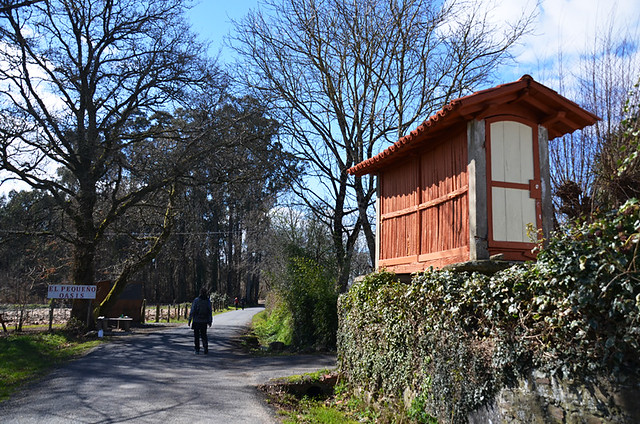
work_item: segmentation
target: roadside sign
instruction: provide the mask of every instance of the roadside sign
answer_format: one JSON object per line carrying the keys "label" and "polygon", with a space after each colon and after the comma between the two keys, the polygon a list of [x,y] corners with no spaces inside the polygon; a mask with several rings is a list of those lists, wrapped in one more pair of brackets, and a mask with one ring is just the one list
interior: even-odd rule
{"label": "roadside sign", "polygon": [[59,299],[96,299],[97,286],[95,285],[48,285],[48,298]]}

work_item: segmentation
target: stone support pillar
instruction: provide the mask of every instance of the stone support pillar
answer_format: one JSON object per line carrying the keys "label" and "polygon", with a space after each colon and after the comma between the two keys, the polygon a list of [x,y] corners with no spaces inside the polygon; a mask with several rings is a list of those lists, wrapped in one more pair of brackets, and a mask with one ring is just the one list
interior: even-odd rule
{"label": "stone support pillar", "polygon": [[470,260],[480,260],[489,259],[488,242],[488,224],[486,150],[485,139],[485,120],[473,120],[468,122],[467,129],[468,151],[468,164],[469,186],[468,196],[469,202],[469,210]]}

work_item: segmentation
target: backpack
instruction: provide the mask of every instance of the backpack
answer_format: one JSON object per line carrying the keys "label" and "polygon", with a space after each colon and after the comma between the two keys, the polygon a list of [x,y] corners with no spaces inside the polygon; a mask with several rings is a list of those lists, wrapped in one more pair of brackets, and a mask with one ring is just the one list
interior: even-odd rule
{"label": "backpack", "polygon": [[208,321],[208,303],[206,299],[198,298],[195,303],[194,308],[194,319],[197,319],[199,321]]}

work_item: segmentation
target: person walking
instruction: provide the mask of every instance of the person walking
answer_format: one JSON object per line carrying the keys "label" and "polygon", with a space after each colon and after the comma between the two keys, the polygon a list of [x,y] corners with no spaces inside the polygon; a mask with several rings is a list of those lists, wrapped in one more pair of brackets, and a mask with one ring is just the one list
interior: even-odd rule
{"label": "person walking", "polygon": [[212,316],[212,307],[210,299],[209,300],[207,289],[203,287],[201,288],[199,296],[193,300],[188,320],[188,323],[194,331],[194,340],[195,354],[200,354],[200,338],[202,341],[202,345],[204,349],[204,354],[208,354],[208,345],[207,326],[211,327],[213,319]]}

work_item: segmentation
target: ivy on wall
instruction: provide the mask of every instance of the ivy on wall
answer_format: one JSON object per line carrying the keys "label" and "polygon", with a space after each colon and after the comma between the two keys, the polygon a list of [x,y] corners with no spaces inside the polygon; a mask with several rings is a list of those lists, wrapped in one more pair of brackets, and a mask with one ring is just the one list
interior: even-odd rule
{"label": "ivy on wall", "polygon": [[576,224],[555,235],[536,262],[517,265],[491,276],[434,270],[415,275],[409,284],[398,282],[394,274],[383,271],[368,276],[340,298],[338,344],[339,366],[347,381],[353,388],[362,388],[383,400],[405,400],[409,417],[416,422],[466,422],[469,413],[492,400],[497,392],[534,368],[561,376],[586,380],[600,376],[640,376],[640,275],[637,267],[640,226],[640,205],[633,199],[614,212],[600,215],[588,223]]}

